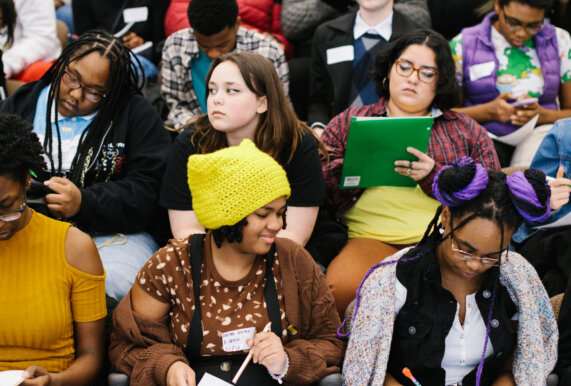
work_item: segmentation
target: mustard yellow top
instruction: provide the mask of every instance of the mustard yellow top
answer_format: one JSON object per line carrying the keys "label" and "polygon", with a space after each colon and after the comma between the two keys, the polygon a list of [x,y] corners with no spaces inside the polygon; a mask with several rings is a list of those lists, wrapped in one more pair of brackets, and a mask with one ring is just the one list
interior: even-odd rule
{"label": "mustard yellow top", "polygon": [[85,273],[68,264],[65,253],[65,239],[70,224],[54,220],[33,211],[30,222],[10,239],[0,242],[0,370],[25,369],[32,365],[41,366],[51,372],[60,372],[68,368],[75,358],[73,322],[88,322],[98,320],[106,316],[106,307],[104,282],[105,274],[98,276]]}
{"label": "mustard yellow top", "polygon": [[432,219],[440,203],[436,200],[426,195],[418,185],[414,187],[395,187],[387,186],[367,188],[359,198],[355,205],[346,212],[343,219],[348,228],[349,238],[366,238],[378,240],[390,244],[412,244],[420,241],[429,223]]}

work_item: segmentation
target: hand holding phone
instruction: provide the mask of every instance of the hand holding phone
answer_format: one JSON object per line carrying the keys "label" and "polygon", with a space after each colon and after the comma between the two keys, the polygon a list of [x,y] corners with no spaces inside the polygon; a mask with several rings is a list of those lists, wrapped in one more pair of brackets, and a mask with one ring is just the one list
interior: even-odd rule
{"label": "hand holding phone", "polygon": [[525,99],[517,100],[509,104],[513,107],[521,107],[530,104],[534,104],[538,102],[538,98],[527,98]]}

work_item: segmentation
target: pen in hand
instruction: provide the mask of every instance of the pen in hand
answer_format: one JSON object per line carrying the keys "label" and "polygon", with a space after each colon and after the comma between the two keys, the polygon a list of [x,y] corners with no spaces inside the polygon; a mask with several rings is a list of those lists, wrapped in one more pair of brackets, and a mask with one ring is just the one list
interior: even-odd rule
{"label": "pen in hand", "polygon": [[[232,381],[233,384],[236,384],[239,378],[245,369],[247,365],[252,358],[253,354],[253,350],[250,350],[246,358],[236,374]],[[263,330],[263,332],[270,332],[271,330],[271,322],[270,322],[268,323],[267,323]],[[281,380],[279,382],[281,385]]]}
{"label": "pen in hand", "polygon": [[421,384],[415,379],[410,370],[408,367],[404,367],[406,368],[403,368],[402,373],[413,382],[415,386],[421,386]]}

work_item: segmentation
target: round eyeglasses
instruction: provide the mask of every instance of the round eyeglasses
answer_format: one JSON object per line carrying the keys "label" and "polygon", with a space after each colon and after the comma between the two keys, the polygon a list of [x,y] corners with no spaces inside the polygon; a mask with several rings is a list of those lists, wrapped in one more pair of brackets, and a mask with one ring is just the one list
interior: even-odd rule
{"label": "round eyeglasses", "polygon": [[[499,266],[500,262],[500,258],[496,259],[487,257],[480,257],[470,253],[454,247],[454,242],[451,236],[451,248],[453,256],[460,259],[464,261],[469,261],[475,259],[479,260],[483,265],[490,266]],[[508,254],[508,248],[500,253],[501,258],[506,258]]]}
{"label": "round eyeglasses", "polygon": [[98,103],[107,95],[91,87],[85,85],[74,75],[66,69],[65,69],[62,76],[62,80],[66,87],[72,90],[80,88],[83,89],[84,98],[93,103]]}
{"label": "round eyeglasses", "polygon": [[417,71],[419,80],[425,83],[431,84],[435,82],[438,76],[439,72],[435,68],[424,66],[418,67],[414,67],[413,63],[407,60],[403,59],[399,59],[395,61],[395,69],[398,74],[404,77],[408,77]]}
{"label": "round eyeglasses", "polygon": [[506,24],[510,29],[513,33],[517,33],[520,28],[525,29],[526,33],[530,35],[534,35],[538,33],[543,27],[543,21],[539,21],[530,23],[524,23],[517,19],[509,16],[506,14],[504,9],[502,7],[503,15]]}
{"label": "round eyeglasses", "polygon": [[21,219],[22,214],[26,207],[26,201],[27,203],[25,191],[22,196],[22,202],[21,206],[17,209],[4,212],[0,212],[0,221],[7,222],[18,220],[20,217]]}

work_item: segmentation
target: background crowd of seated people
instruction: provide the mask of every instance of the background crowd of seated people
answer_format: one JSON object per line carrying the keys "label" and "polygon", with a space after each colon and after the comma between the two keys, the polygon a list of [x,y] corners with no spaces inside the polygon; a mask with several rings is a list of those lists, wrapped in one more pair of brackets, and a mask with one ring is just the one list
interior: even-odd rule
{"label": "background crowd of seated people", "polygon": [[[540,169],[549,177],[551,215],[542,222],[551,224],[569,214],[570,172],[567,162],[571,149],[567,146],[571,112],[571,8],[566,0],[285,0],[281,1],[215,0],[127,1],[120,5],[107,1],[0,0],[2,67],[9,82],[0,94],[0,113],[18,114],[32,126],[42,145],[45,165],[29,175],[49,190],[37,208],[54,219],[68,221],[93,238],[105,272],[106,295],[119,300],[127,294],[145,263],[171,235],[178,239],[208,231],[197,218],[187,176],[187,157],[234,147],[247,138],[284,168],[292,194],[287,198],[287,226],[277,235],[306,247],[319,262],[338,312],[342,316],[369,268],[391,255],[421,241],[439,203],[432,186],[438,172],[465,155],[492,171],[511,164]],[[435,119],[426,153],[408,147],[418,161],[395,160],[394,171],[417,182],[414,188],[382,187],[339,189],[350,121],[352,116],[405,117],[429,115]],[[531,262],[550,296],[567,291],[571,267],[567,249],[571,225],[542,229],[524,217],[524,224],[505,233],[510,246]],[[539,113],[538,128],[514,150],[487,135],[503,135],[514,131]],[[7,218],[21,212],[21,219],[43,219],[20,199],[9,202]],[[74,266],[73,254],[64,253],[70,267],[102,280],[102,271],[93,265]],[[559,354],[563,361],[556,369],[564,379],[566,368],[566,325],[560,323],[562,343]],[[57,35],[56,14],[70,26],[69,40]],[[38,376],[66,370],[39,364]],[[517,108],[510,103],[533,96],[540,100]],[[152,101],[144,74],[158,84]],[[93,306],[89,322],[104,316],[102,309]],[[72,226],[66,235],[84,240],[85,235]],[[95,374],[81,372],[77,385],[87,383]],[[562,321],[569,317],[569,297],[563,303]],[[327,260],[317,259],[324,244],[329,247]],[[72,316],[65,328],[88,320]],[[135,22],[119,37],[112,36],[135,18]],[[136,49],[151,41],[153,47],[142,54]],[[0,219],[0,227],[11,227],[14,223]],[[74,363],[86,361],[77,351]],[[1,142],[0,150],[8,152],[8,146]],[[344,376],[351,380],[351,367]]]}

